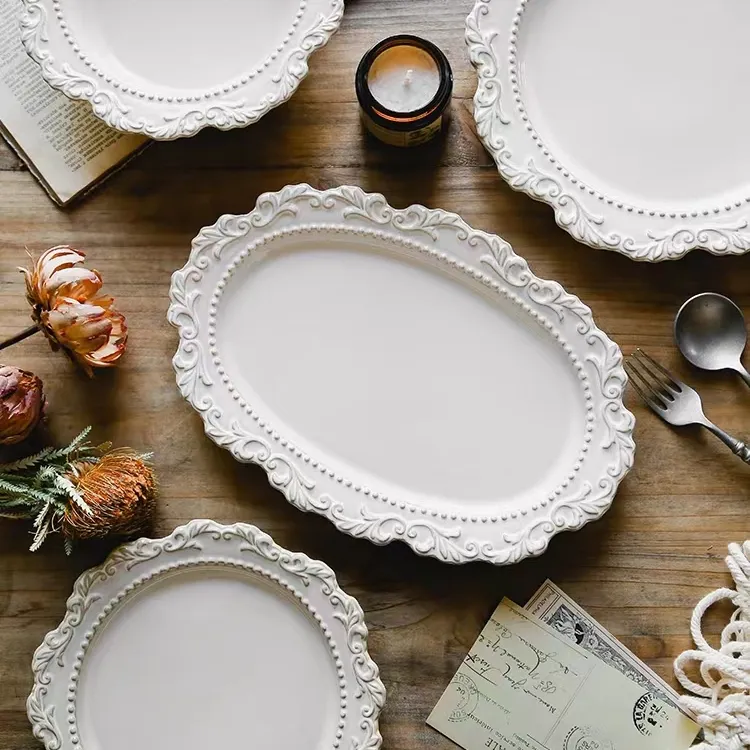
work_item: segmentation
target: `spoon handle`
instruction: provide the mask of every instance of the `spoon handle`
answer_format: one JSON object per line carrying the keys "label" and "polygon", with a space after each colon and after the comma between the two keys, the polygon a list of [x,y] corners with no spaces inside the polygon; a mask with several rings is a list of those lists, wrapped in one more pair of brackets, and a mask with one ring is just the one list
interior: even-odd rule
{"label": "spoon handle", "polygon": [[741,364],[738,365],[737,371],[742,378],[749,387],[750,385],[750,372]]}
{"label": "spoon handle", "polygon": [[750,446],[743,442],[733,437],[712,423],[708,422],[705,426],[713,434],[732,450],[733,453],[746,463],[750,464]]}

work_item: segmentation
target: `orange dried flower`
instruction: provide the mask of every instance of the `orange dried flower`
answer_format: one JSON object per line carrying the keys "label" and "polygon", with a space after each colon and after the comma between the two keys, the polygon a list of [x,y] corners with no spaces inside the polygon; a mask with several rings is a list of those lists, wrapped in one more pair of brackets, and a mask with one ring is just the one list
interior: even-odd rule
{"label": "orange dried flower", "polygon": [[81,461],[73,464],[67,476],[80,494],[88,509],[76,503],[70,503],[64,513],[62,531],[69,539],[86,539],[103,537],[108,535],[127,536],[143,531],[150,523],[155,506],[156,482],[153,470],[144,458],[127,449],[121,449],[106,454],[96,463]]}
{"label": "orange dried flower", "polygon": [[62,348],[91,376],[92,368],[113,367],[125,351],[127,340],[127,328],[124,316],[113,309],[113,298],[100,294],[103,281],[99,273],[81,266],[86,257],[84,253],[68,246],[58,246],[45,251],[30,269],[21,269],[26,279],[27,298],[32,307],[32,318],[47,337],[54,349]]}
{"label": "orange dried flower", "polygon": [[42,381],[33,373],[9,366],[0,366],[0,445],[12,445],[22,442],[32,433],[42,418],[45,404]]}
{"label": "orange dried flower", "polygon": [[64,448],[49,446],[34,454],[4,463],[0,468],[3,478],[0,489],[0,517],[33,520],[33,539],[29,550],[37,551],[50,533],[61,531],[65,538],[65,547],[68,555],[76,539],[102,538],[108,536],[129,536],[149,528],[155,507],[156,477],[149,461],[151,454],[139,454],[128,448],[108,452],[108,445],[93,446],[86,439],[92,428],[87,427]]}

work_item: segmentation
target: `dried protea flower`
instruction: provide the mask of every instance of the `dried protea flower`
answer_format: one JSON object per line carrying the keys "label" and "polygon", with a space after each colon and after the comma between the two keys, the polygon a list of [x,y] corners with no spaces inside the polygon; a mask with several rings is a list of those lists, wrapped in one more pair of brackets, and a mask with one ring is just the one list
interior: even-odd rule
{"label": "dried protea flower", "polygon": [[84,460],[72,464],[67,477],[80,493],[89,511],[77,503],[70,503],[64,513],[62,531],[68,538],[77,539],[97,538],[111,535],[128,536],[139,532],[149,525],[154,509],[156,484],[153,470],[142,457],[128,450],[118,450],[106,454],[95,464]]}
{"label": "dried protea flower", "polygon": [[73,358],[91,376],[93,367],[109,367],[114,365],[124,353],[127,339],[127,331],[124,317],[109,307],[112,303],[111,298],[101,297],[96,299],[91,303],[82,303],[64,299],[58,300],[51,310],[42,312],[41,317],[45,332],[49,334],[56,345],[62,345]]}
{"label": "dried protea flower", "polygon": [[[113,309],[113,298],[100,294],[102,283],[100,274],[81,265],[85,259],[85,253],[67,246],[58,246],[45,251],[30,269],[21,269],[26,279],[27,298],[32,307],[32,316],[37,328],[44,332],[55,350],[61,348],[91,376],[94,368],[112,367],[125,351],[127,340],[127,329],[124,316]],[[11,340],[14,342],[35,329]]]}
{"label": "dried protea flower", "polygon": [[70,553],[73,540],[112,536],[129,536],[148,528],[155,506],[156,482],[153,470],[148,462],[149,454],[137,454],[129,449],[109,451],[104,447],[95,447],[84,441],[91,428],[87,429],[65,448],[47,448],[34,455],[0,466],[0,516],[21,519],[33,519],[34,538],[30,550],[36,551],[50,532],[63,531],[66,549]]}
{"label": "dried protea flower", "polygon": [[12,445],[22,442],[33,432],[43,416],[45,401],[42,382],[35,374],[15,367],[0,365],[0,445]]}

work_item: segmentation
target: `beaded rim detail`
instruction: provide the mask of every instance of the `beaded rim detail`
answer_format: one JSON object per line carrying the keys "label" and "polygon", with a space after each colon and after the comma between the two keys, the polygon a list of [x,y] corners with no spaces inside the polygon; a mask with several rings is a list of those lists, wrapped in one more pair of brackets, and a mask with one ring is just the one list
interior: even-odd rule
{"label": "beaded rim detail", "polygon": [[344,0],[301,0],[292,28],[268,59],[255,70],[198,93],[183,89],[166,89],[160,92],[147,90],[121,82],[113,74],[97,65],[86,51],[73,39],[71,29],[62,12],[62,0],[22,0],[21,38],[27,52],[40,66],[42,75],[48,84],[72,98],[88,101],[96,115],[112,128],[161,140],[192,136],[207,126],[224,130],[248,126],[291,97],[307,74],[309,59],[313,52],[324,46],[338,29],[344,14]]}
{"label": "beaded rim detail", "polygon": [[[215,288],[210,300],[208,331],[209,353],[223,384],[234,399],[270,438],[294,455],[298,453],[300,458],[317,470],[356,492],[361,492],[385,503],[391,502],[412,514],[429,514],[436,518],[440,511],[391,498],[386,494],[356,483],[349,477],[336,471],[318,459],[301,450],[293,443],[282,437],[269,418],[265,417],[243,398],[229,375],[219,352],[215,335],[220,302],[235,271],[246,262],[252,262],[254,252],[261,248],[268,252],[271,243],[293,235],[326,232],[337,234],[351,233],[399,246],[409,255],[425,255],[442,265],[456,270],[479,282],[518,307],[557,342],[578,373],[578,380],[583,393],[587,417],[585,432],[582,436],[582,448],[574,462],[572,470],[549,495],[538,502],[542,509],[568,486],[586,459],[593,429],[594,411],[590,380],[577,355],[567,341],[546,317],[533,310],[512,291],[492,279],[489,275],[470,267],[454,256],[405,237],[371,229],[340,224],[315,223],[291,226],[262,236],[243,249],[226,268]],[[504,516],[459,516],[464,522],[471,518],[472,522],[495,523],[517,517],[518,513],[514,511]],[[453,514],[447,517],[457,521],[459,515]],[[526,515],[529,511],[521,510],[521,515]]]}
{"label": "beaded rim detail", "polygon": [[[269,535],[248,524],[224,526],[208,520],[195,520],[177,529],[163,540],[141,539],[123,546],[113,552],[103,565],[85,572],[77,581],[67,605],[67,613],[60,626],[48,634],[35,653],[32,664],[36,682],[26,705],[36,738],[43,741],[48,750],[85,750],[78,729],[76,706],[80,673],[89,647],[95,638],[98,629],[149,581],[175,571],[190,568],[230,567],[254,576],[260,576],[292,595],[299,606],[306,611],[312,624],[318,627],[332,655],[339,693],[338,718],[330,746],[336,750],[347,740],[366,750],[379,750],[382,741],[378,728],[378,718],[385,700],[385,691],[376,666],[367,653],[367,631],[362,610],[356,600],[342,591],[329,567],[300,553],[291,553],[275,544]],[[54,709],[67,708],[64,724]],[[132,573],[137,566],[144,566],[140,575]],[[342,659],[342,652],[348,655],[348,660]]]}
{"label": "beaded rim detail", "polygon": [[[339,651],[328,627],[322,623],[322,618],[306,596],[302,595],[298,589],[283,580],[277,575],[258,565],[235,559],[208,556],[198,560],[184,560],[163,565],[135,579],[115,595],[101,610],[81,639],[80,648],[72,665],[70,678],[68,684],[68,722],[71,742],[75,745],[80,743],[80,734],[77,723],[76,706],[81,669],[87,652],[101,625],[114,614],[114,610],[127,598],[137,597],[140,587],[144,584],[167,573],[190,568],[230,567],[265,578],[289,592],[309,614],[315,623],[319,626],[333,656],[339,683],[340,695],[339,705],[340,717],[337,729],[344,730],[347,713],[347,684]],[[338,748],[340,743],[336,738],[333,743],[333,748]]]}
{"label": "beaded rim detail", "polygon": [[741,200],[710,208],[698,210],[693,209],[683,210],[668,209],[664,210],[643,207],[618,200],[599,191],[574,175],[557,157],[552,154],[541,135],[534,126],[521,94],[521,77],[518,67],[518,41],[524,14],[531,0],[521,0],[511,26],[509,53],[508,59],[511,87],[517,109],[533,141],[552,165],[582,191],[587,192],[598,199],[616,207],[617,209],[654,217],[685,218],[711,215],[731,211],[745,203],[750,203],[750,195]]}
{"label": "beaded rim detail", "polygon": [[[243,216],[226,215],[195,237],[189,262],[173,274],[168,319],[180,332],[180,343],[173,362],[180,391],[203,419],[206,435],[241,461],[256,463],[266,470],[270,483],[300,510],[322,514],[344,532],[382,545],[399,539],[419,553],[453,563],[481,560],[507,565],[544,552],[551,538],[565,529],[576,529],[601,516],[609,508],[618,485],[633,463],[633,417],[621,404],[626,379],[620,349],[594,325],[590,310],[556,283],[537,278],[502,238],[472,229],[455,214],[414,205],[400,211],[389,206],[382,195],[368,194],[351,185],[320,192],[303,183],[260,196],[255,211]],[[269,243],[291,234],[313,231],[344,232],[368,236],[411,258],[467,274],[474,286],[518,301],[520,309],[558,341],[582,385],[586,424],[581,460],[576,460],[560,486],[517,508],[505,507],[490,515],[416,505],[349,477],[322,462],[267,421],[232,383],[220,356],[216,333],[219,302],[234,269]]]}
{"label": "beaded rim detail", "polygon": [[114,77],[107,71],[98,66],[84,50],[73,33],[63,8],[64,0],[53,0],[52,9],[65,38],[81,62],[100,78],[104,79],[116,89],[148,99],[168,102],[199,101],[220,96],[238,88],[261,73],[275,61],[292,39],[304,15],[308,0],[299,0],[299,6],[292,23],[285,35],[281,44],[260,63],[252,69],[241,74],[217,88],[210,88],[204,92],[165,97],[160,90],[130,86]]}
{"label": "beaded rim detail", "polygon": [[[466,22],[466,41],[472,63],[477,71],[478,84],[474,100],[474,113],[478,135],[493,158],[501,175],[511,187],[551,206],[558,224],[577,240],[592,247],[620,252],[634,260],[653,262],[678,259],[694,249],[703,249],[715,255],[739,255],[750,251],[750,197],[705,209],[660,210],[635,206],[594,189],[571,173],[548,148],[534,128],[523,101],[518,64],[517,44],[521,22],[530,0],[477,0]],[[491,10],[501,14],[502,20],[488,20]],[[544,167],[535,162],[537,153],[545,161]]]}

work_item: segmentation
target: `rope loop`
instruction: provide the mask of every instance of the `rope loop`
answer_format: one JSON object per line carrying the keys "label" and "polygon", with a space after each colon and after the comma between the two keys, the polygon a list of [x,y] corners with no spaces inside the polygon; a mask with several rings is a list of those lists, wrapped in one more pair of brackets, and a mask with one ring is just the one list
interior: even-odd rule
{"label": "rope loop", "polygon": [[[704,740],[691,750],[750,750],[750,539],[742,545],[730,544],[726,564],[735,582],[735,589],[721,588],[705,596],[697,605],[691,618],[690,629],[696,648],[682,653],[675,661],[674,670],[677,680],[690,694],[681,698],[682,707],[693,714],[703,730]],[[735,608],[728,624],[722,631],[719,648],[712,647],[703,635],[703,619],[709,608],[725,599],[730,600]],[[691,665],[699,670],[701,682],[696,682],[687,675],[686,670]]]}

